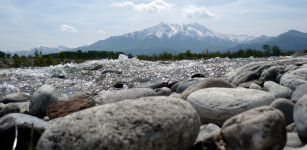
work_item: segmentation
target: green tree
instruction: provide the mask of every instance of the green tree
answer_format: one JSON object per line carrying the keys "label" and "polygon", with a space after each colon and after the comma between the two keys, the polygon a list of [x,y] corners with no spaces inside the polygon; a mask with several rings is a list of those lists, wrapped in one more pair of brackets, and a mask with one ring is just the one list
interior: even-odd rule
{"label": "green tree", "polygon": [[13,58],[13,67],[15,67],[16,68],[21,66],[21,60],[17,54],[14,54],[12,58]]}
{"label": "green tree", "polygon": [[262,47],[267,57],[268,55],[269,57],[271,49],[270,45],[266,44],[265,43]]}
{"label": "green tree", "polygon": [[279,47],[275,45],[273,45],[272,48],[272,55],[275,56],[280,56],[281,55],[281,51]]}
{"label": "green tree", "polygon": [[61,62],[64,63],[64,61],[66,57],[65,53],[62,51],[61,51],[58,56]]}

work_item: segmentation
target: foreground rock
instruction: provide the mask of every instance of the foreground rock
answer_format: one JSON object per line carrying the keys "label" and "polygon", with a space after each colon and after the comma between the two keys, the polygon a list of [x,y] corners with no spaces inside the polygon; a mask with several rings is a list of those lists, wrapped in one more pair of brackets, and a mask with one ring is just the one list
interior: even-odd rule
{"label": "foreground rock", "polygon": [[281,111],[283,114],[285,118],[285,122],[287,126],[288,125],[292,123],[293,123],[293,114],[294,104],[287,99],[279,98],[281,99],[278,99],[271,103],[271,107],[275,108]]}
{"label": "foreground rock", "polygon": [[253,108],[261,106],[270,105],[275,99],[274,95],[270,93],[263,91],[251,89],[239,88],[209,88],[205,89],[199,90],[190,94],[187,99],[194,107],[197,111],[201,119],[202,123],[206,124],[207,123],[213,123],[218,125],[222,125],[224,121],[235,115]]}
{"label": "foreground rock", "polygon": [[292,71],[290,71],[286,73],[281,77],[280,82],[281,85],[288,87],[293,90],[297,88],[296,87],[303,84],[307,84],[307,66],[306,64],[299,67],[299,68]]}
{"label": "foreground rock", "polygon": [[95,105],[95,101],[87,98],[83,96],[76,96],[78,97],[74,97],[66,101],[62,101],[56,102],[53,103],[48,106],[47,115],[50,119],[58,118],[59,117],[63,117],[71,113],[75,112],[91,107]]}
{"label": "foreground rock", "polygon": [[303,84],[301,85],[296,87],[296,88],[293,93],[291,97],[291,101],[295,102],[296,103],[298,99],[300,99],[303,95],[307,94],[307,84]]}
{"label": "foreground rock", "polygon": [[126,89],[114,91],[105,91],[101,92],[96,96],[94,98],[96,103],[101,105],[104,104],[112,103],[120,101],[127,99],[132,99],[144,97],[149,96],[156,96],[157,94],[153,89],[147,88],[134,88],[130,89]]}
{"label": "foreground rock", "polygon": [[0,103],[4,103],[5,104],[9,103],[24,102],[30,101],[30,99],[31,99],[29,95],[24,93],[18,92],[20,93],[14,93],[6,95],[0,98]]}
{"label": "foreground rock", "polygon": [[60,118],[53,122],[53,126],[46,130],[40,139],[36,148],[38,150],[42,149],[46,150],[51,149],[87,149],[142,150],[150,150],[154,149],[167,150],[171,149],[186,150],[192,146],[198,134],[200,123],[197,113],[189,103],[179,99],[167,97],[145,97],[140,99],[130,100],[125,100],[120,102],[107,104],[98,106],[74,113],[65,117]]}
{"label": "foreground rock", "polygon": [[209,136],[210,136],[210,133],[214,132],[218,132],[222,129],[220,127],[214,124],[210,123],[209,124],[203,125],[200,127],[200,131],[196,140],[196,144],[198,142],[204,141],[202,140],[205,139]]}
{"label": "foreground rock", "polygon": [[300,147],[304,145],[300,139],[297,133],[295,132],[290,132],[288,133],[287,134],[287,139],[286,146],[289,147],[296,148]]}
{"label": "foreground rock", "polygon": [[299,136],[306,144],[307,140],[307,95],[303,95],[305,96],[301,97],[295,105],[294,110],[294,115],[293,113],[294,120],[297,130]]}
{"label": "foreground rock", "polygon": [[5,105],[0,103],[0,118],[8,114],[13,113],[19,113],[20,111],[20,109],[17,105],[13,104],[9,104]]}
{"label": "foreground rock", "polygon": [[42,118],[45,116],[46,116],[47,109],[50,104],[58,101],[62,101],[67,99],[67,96],[56,91],[57,90],[53,87],[48,85],[42,85],[33,95],[33,97],[31,101],[30,100],[29,113],[33,115]]}
{"label": "foreground rock", "polygon": [[[31,116],[23,114],[16,113],[12,113],[0,118],[0,133],[1,149],[12,149],[13,144],[15,136],[15,125],[17,126],[18,130],[18,134],[17,145],[16,149],[28,149],[31,144],[33,149],[41,135],[44,131],[49,125],[48,123],[38,118]],[[33,132],[33,135],[31,135],[31,132]]]}
{"label": "foreground rock", "polygon": [[206,88],[215,87],[219,87],[232,88],[232,84],[231,86],[230,84],[226,82],[221,79],[205,79],[201,81],[200,81],[197,83],[190,86],[185,90],[183,92],[181,95],[181,98],[185,99],[193,92],[197,90],[203,89]]}
{"label": "foreground rock", "polygon": [[283,116],[281,112],[273,108],[265,106],[253,109],[233,117],[226,121],[221,130],[221,132],[216,132],[202,141],[197,143],[191,150],[281,150],[285,147],[287,137],[286,132],[285,124]]}
{"label": "foreground rock", "polygon": [[227,149],[240,150],[282,150],[286,143],[287,136],[286,133],[286,128],[283,116],[281,112],[273,108],[269,107],[260,107],[243,113],[232,118],[228,120],[225,123],[222,128],[222,134],[225,141],[227,145]]}
{"label": "foreground rock", "polygon": [[266,81],[263,86],[264,90],[270,92],[274,94],[276,98],[290,98],[292,93],[292,90],[286,87],[280,85],[274,82],[270,81]]}

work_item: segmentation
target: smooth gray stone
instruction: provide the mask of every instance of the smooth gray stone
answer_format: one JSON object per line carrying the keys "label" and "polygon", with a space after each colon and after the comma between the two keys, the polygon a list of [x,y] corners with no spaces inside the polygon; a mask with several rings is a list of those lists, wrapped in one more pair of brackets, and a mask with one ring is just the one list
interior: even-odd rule
{"label": "smooth gray stone", "polygon": [[187,99],[194,107],[197,111],[200,117],[203,124],[212,123],[219,125],[222,125],[224,121],[225,121],[231,117],[240,113],[256,107],[262,106],[269,105],[275,100],[275,96],[271,93],[259,90],[252,89],[238,88],[208,88],[204,89],[198,90],[189,95]]}
{"label": "smooth gray stone", "polygon": [[181,82],[176,89],[177,94],[178,93],[182,93],[184,91],[190,86],[199,82],[200,81],[196,79],[192,79],[190,80]]}
{"label": "smooth gray stone", "polygon": [[292,94],[292,90],[284,86],[282,86],[274,82],[270,81],[266,81],[265,83],[264,81],[263,89],[266,91],[270,92],[274,94],[276,98],[290,98]]}
{"label": "smooth gray stone", "polygon": [[43,85],[34,93],[32,98],[30,102],[29,109],[29,113],[32,115],[42,118],[45,116],[46,116],[47,109],[49,105],[50,104],[54,102],[66,100],[69,98],[64,94],[57,92],[55,88],[49,85]]}
{"label": "smooth gray stone", "polygon": [[214,124],[210,123],[209,124],[203,125],[200,127],[200,131],[196,140],[196,144],[198,142],[200,142],[207,138],[210,134],[210,133],[218,131],[222,130],[221,129],[220,127]]}
{"label": "smooth gray stone", "polygon": [[[307,63],[307,59],[303,58],[299,59],[290,59],[274,61],[268,61],[252,63],[243,66],[237,69],[226,74],[224,77],[227,81],[235,86],[237,86],[245,82],[253,81],[258,84],[262,84],[266,81],[270,80],[278,82],[279,80],[282,81],[282,77],[284,73],[290,72],[294,70]],[[281,84],[285,86],[287,85]]]}
{"label": "smooth gray stone", "polygon": [[294,116],[294,122],[296,126],[299,137],[301,138],[303,142],[307,143],[307,95],[305,95],[299,99],[296,104],[295,103],[293,118]]}
{"label": "smooth gray stone", "polygon": [[15,104],[1,104],[0,102],[0,118],[8,114],[13,113],[18,113],[20,112],[20,108]]}
{"label": "smooth gray stone", "polygon": [[252,83],[249,87],[249,89],[252,89],[263,90],[261,86],[255,83]]}
{"label": "smooth gray stone", "polygon": [[32,148],[34,148],[38,140],[45,129],[49,127],[49,124],[43,120],[40,119],[36,117],[24,114],[16,113],[12,113],[0,118],[0,133],[1,149],[12,149],[12,147],[15,137],[15,125],[17,126],[18,130],[17,146],[16,149],[28,149],[32,141]]}
{"label": "smooth gray stone", "polygon": [[4,103],[5,104],[10,103],[21,102],[25,102],[30,101],[31,97],[27,94],[19,92],[18,93],[14,93],[3,96],[0,99],[0,103]]}
{"label": "smooth gray stone", "polygon": [[170,96],[172,92],[171,89],[170,89],[166,87],[163,87],[155,90],[158,96]]}
{"label": "smooth gray stone", "polygon": [[307,66],[306,64],[297,69],[286,73],[281,77],[280,82],[281,85],[288,87],[293,90],[297,87],[303,84],[307,84]]}
{"label": "smooth gray stone", "polygon": [[202,89],[213,87],[219,87],[232,88],[232,85],[231,85],[223,80],[222,79],[218,79],[208,78],[210,79],[205,79],[200,81],[197,83],[190,86],[185,90],[182,92],[181,97],[182,99],[186,99],[189,95],[195,91]]}
{"label": "smooth gray stone", "polygon": [[100,92],[97,96],[94,97],[95,102],[100,105],[117,102],[127,99],[132,99],[144,97],[151,96],[156,96],[157,94],[153,89],[147,88],[134,88],[130,89],[126,89],[111,91],[104,91]]}
{"label": "smooth gray stone", "polygon": [[40,139],[36,148],[38,150],[42,149],[46,150],[53,149],[101,149],[124,150],[150,150],[154,149],[165,150],[173,149],[180,150],[187,150],[192,146],[199,132],[199,128],[200,124],[198,115],[194,108],[187,102],[179,99],[168,97],[145,97],[140,99],[126,100],[119,102],[102,105],[80,111],[56,120],[52,122],[53,126],[49,128],[45,131]]}
{"label": "smooth gray stone", "polygon": [[303,95],[307,94],[307,84],[303,84],[301,85],[296,87],[293,93],[292,92],[291,101],[292,101],[296,103],[298,99],[300,99]]}
{"label": "smooth gray stone", "polygon": [[276,100],[271,103],[271,107],[275,108],[281,111],[283,114],[285,118],[286,125],[288,125],[292,123],[293,123],[293,113],[294,105],[290,100],[282,98],[280,98]]}
{"label": "smooth gray stone", "polygon": [[304,145],[300,139],[297,133],[295,132],[288,132],[287,135],[287,139],[286,146],[289,147],[296,148],[300,147]]}
{"label": "smooth gray stone", "polygon": [[286,144],[287,136],[286,132],[286,128],[283,115],[280,111],[271,107],[266,106],[262,107],[259,107],[242,113],[238,115],[231,118],[225,122],[222,128],[222,134],[226,144],[226,149],[235,150],[279,150],[283,149]]}

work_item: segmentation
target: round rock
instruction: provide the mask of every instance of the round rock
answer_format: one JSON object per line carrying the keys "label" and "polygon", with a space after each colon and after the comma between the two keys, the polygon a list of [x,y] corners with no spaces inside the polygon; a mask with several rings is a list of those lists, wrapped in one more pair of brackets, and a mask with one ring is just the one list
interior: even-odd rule
{"label": "round rock", "polygon": [[296,102],[297,102],[297,100],[301,98],[304,94],[307,94],[307,84],[303,84],[301,85],[296,87],[296,88],[292,94],[291,99],[291,101]]}
{"label": "round rock", "polygon": [[203,141],[207,137],[211,134],[209,133],[220,131],[221,129],[220,127],[214,124],[210,123],[209,124],[203,125],[200,127],[200,131],[197,138],[195,143]]}
{"label": "round rock", "polygon": [[157,94],[157,95],[162,96],[167,96],[171,95],[172,92],[171,89],[170,89],[167,87],[161,87],[163,88],[159,88],[155,90]]}
{"label": "round rock", "polygon": [[45,116],[46,116],[47,109],[50,104],[54,102],[61,101],[68,99],[68,97],[67,96],[56,91],[57,90],[53,87],[48,85],[43,85],[34,93],[31,101],[30,102],[29,109],[29,113],[35,116],[42,118]]}
{"label": "round rock", "polygon": [[206,88],[215,87],[219,87],[232,88],[232,85],[231,85],[223,80],[221,79],[215,79],[209,78],[211,79],[206,79],[202,80],[197,83],[190,86],[185,90],[183,92],[181,95],[181,98],[185,99],[193,92],[197,90],[203,89]]}
{"label": "round rock", "polygon": [[271,103],[271,107],[275,108],[281,111],[283,114],[285,118],[286,125],[288,125],[292,123],[293,123],[293,114],[294,104],[287,99],[281,98],[279,99],[278,99]]}
{"label": "round rock", "polygon": [[176,89],[177,94],[178,93],[181,93],[185,90],[190,86],[199,82],[200,81],[196,79],[192,79],[190,80],[181,82]]}
{"label": "round rock", "polygon": [[226,143],[226,149],[237,150],[282,150],[286,143],[287,137],[286,133],[286,129],[283,115],[280,111],[271,107],[264,106],[266,107],[259,107],[240,114],[231,118],[225,122],[222,128],[222,134],[224,139]]}
{"label": "round rock", "polygon": [[266,81],[263,86],[264,90],[270,92],[274,94],[276,98],[290,98],[292,93],[292,90],[284,86],[282,86],[274,82],[270,81]]}
{"label": "round rock", "polygon": [[0,98],[0,103],[5,103],[3,104],[9,103],[22,102],[26,102],[30,100],[31,99],[29,95],[24,93],[18,92],[20,93],[14,93],[6,95]]}
{"label": "round rock", "polygon": [[35,117],[28,115],[17,113],[12,113],[0,118],[0,133],[1,149],[12,149],[13,141],[14,143],[15,133],[15,125],[17,126],[18,130],[18,134],[17,145],[16,149],[28,149],[31,144],[32,144],[32,148],[34,148],[38,140],[45,129],[49,127],[48,123],[36,117]]}
{"label": "round rock", "polygon": [[255,83],[251,83],[253,84],[250,84],[249,89],[253,89],[262,90],[262,87],[259,85]]}
{"label": "round rock", "polygon": [[95,102],[100,105],[105,104],[117,102],[127,99],[132,99],[144,97],[151,96],[156,96],[157,94],[153,89],[147,88],[133,88],[131,89],[126,89],[111,91],[104,91],[100,92],[97,96],[94,97]]}
{"label": "round rock", "polygon": [[307,142],[307,95],[303,95],[305,96],[301,97],[295,105],[294,110],[294,115],[293,113],[294,120],[297,130],[298,134],[303,141],[306,142]]}
{"label": "round rock", "polygon": [[145,97],[140,99],[130,100],[125,100],[120,102],[107,104],[98,106],[74,113],[63,118],[59,118],[51,123],[54,125],[46,130],[41,137],[36,148],[38,150],[42,149],[46,150],[53,149],[103,149],[126,150],[154,150],[152,149],[167,150],[171,149],[184,150],[189,149],[193,144],[198,134],[200,123],[197,113],[193,107],[187,102],[180,99],[165,97]]}
{"label": "round rock", "polygon": [[235,115],[250,109],[257,107],[271,104],[271,102],[275,100],[275,96],[271,93],[259,90],[252,89],[238,88],[208,88],[206,89],[198,90],[190,94],[187,99],[194,107],[197,111],[201,119],[202,123],[206,124],[207,123],[213,123],[218,125],[222,125],[224,121]]}

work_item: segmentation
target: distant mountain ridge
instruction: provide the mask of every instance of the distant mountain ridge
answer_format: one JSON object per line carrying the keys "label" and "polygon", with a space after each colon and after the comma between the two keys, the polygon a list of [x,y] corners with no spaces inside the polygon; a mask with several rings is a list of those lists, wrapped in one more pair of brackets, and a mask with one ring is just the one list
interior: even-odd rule
{"label": "distant mountain ridge", "polygon": [[219,52],[230,51],[235,51],[241,49],[247,49],[249,48],[258,50],[262,50],[263,44],[275,45],[279,46],[283,50],[292,50],[294,51],[307,49],[307,34],[299,31],[293,30],[283,33],[275,37],[271,37],[264,35],[256,37],[243,34],[239,35],[231,34],[225,34],[213,31],[198,23],[188,24],[175,24],[161,23],[154,26],[142,30],[116,36],[112,36],[103,40],[100,40],[92,44],[75,48],[69,48],[65,46],[39,46],[29,50],[12,52],[12,54],[16,53],[19,55],[33,55],[36,49],[45,54],[58,53],[62,51],[74,51],[78,50],[87,51],[93,50],[100,51],[107,51],[124,52],[128,54],[138,55],[143,54],[148,55],[157,54],[165,52],[172,53],[179,53],[188,50],[195,52],[202,52],[206,50],[210,52],[221,51]]}
{"label": "distant mountain ridge", "polygon": [[276,45],[280,47],[281,49],[286,50],[293,50],[291,51],[303,50],[307,49],[307,33],[305,33],[298,31],[294,30],[290,30],[290,31],[283,33],[275,37],[272,37],[260,42],[248,43],[240,44],[237,46],[233,48],[233,50],[250,48],[260,50],[262,49],[262,45],[267,44],[272,45]]}
{"label": "distant mountain ridge", "polygon": [[17,54],[21,56],[27,56],[32,55],[32,56],[34,55],[36,50],[44,55],[45,54],[59,53],[59,52],[63,51],[67,51],[72,49],[72,48],[62,45],[55,46],[49,45],[40,45],[34,48],[30,48],[32,49],[18,51],[10,52],[11,55]]}
{"label": "distant mountain ridge", "polygon": [[171,24],[161,23],[157,25],[143,30],[130,33],[124,34],[120,36],[113,36],[106,39],[98,41],[90,45],[82,47],[76,48],[84,51],[91,50],[101,50],[120,51],[133,54],[157,54],[163,52],[169,52],[173,53],[182,52],[189,49],[194,51],[199,52],[203,51],[207,49],[210,51],[223,50],[237,46],[238,44],[247,42],[253,40],[262,40],[256,37],[245,35],[224,34],[215,32],[198,23],[190,24]]}

